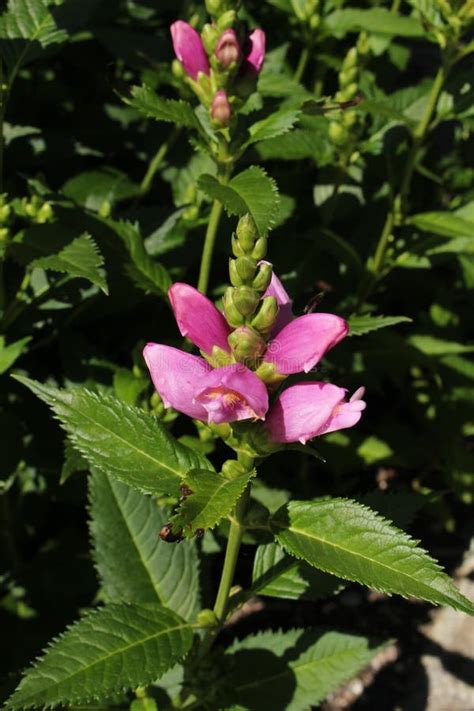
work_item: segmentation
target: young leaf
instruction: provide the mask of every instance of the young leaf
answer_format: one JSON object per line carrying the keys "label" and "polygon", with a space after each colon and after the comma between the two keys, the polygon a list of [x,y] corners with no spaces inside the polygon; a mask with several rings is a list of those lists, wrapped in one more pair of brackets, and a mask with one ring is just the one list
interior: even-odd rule
{"label": "young leaf", "polygon": [[349,336],[360,336],[375,330],[392,326],[402,323],[412,322],[412,319],[404,316],[381,316],[363,315],[361,316],[353,315],[348,318],[349,330]]}
{"label": "young leaf", "polygon": [[30,263],[31,268],[39,267],[55,271],[64,272],[73,277],[81,277],[86,279],[100,288],[104,293],[108,294],[108,290],[104,271],[102,267],[103,263],[103,259],[94,240],[87,234],[83,234],[72,241],[56,254],[39,258]]}
{"label": "young leaf", "polygon": [[280,598],[299,600],[320,600],[337,593],[346,586],[343,581],[336,577],[315,569],[303,561],[299,561],[285,553],[281,547],[274,543],[270,543],[258,546],[255,556],[252,577],[252,589],[256,594]]}
{"label": "young leaf", "polygon": [[193,535],[197,529],[211,529],[230,512],[241,495],[252,477],[256,474],[255,470],[251,471],[231,480],[213,472],[201,470],[191,472],[186,476],[184,483],[192,492],[181,504],[177,512],[172,518],[174,528],[183,528],[185,535]]}
{"label": "young leaf", "polygon": [[5,345],[5,337],[0,335],[0,375],[6,372],[20,356],[25,349],[26,345],[30,342],[32,337],[30,336],[25,337],[7,345]]}
{"label": "young leaf", "polygon": [[405,597],[412,596],[437,604],[448,605],[458,610],[474,615],[474,605],[461,594],[436,562],[407,535],[372,510],[354,501],[338,498],[305,502],[293,501],[277,511],[272,518],[272,527],[278,541],[288,553],[306,561],[318,569],[387,593],[397,593]]}
{"label": "young leaf", "polygon": [[301,111],[293,109],[283,109],[272,114],[266,118],[253,124],[249,129],[250,137],[246,144],[247,145],[267,140],[286,133],[292,129],[297,122]]}
{"label": "young leaf", "polygon": [[363,637],[330,632],[297,629],[284,632],[264,632],[246,638],[235,643],[226,651],[226,655],[232,655],[232,670],[227,680],[232,701],[248,711],[306,711],[316,705],[342,684],[362,670],[385,645],[378,646]]}
{"label": "young leaf", "polygon": [[39,54],[41,50],[51,45],[64,43],[68,37],[67,31],[59,26],[53,13],[54,9],[50,0],[9,0],[7,9],[0,17],[0,53],[7,66],[11,81],[22,66]]}
{"label": "young leaf", "polygon": [[268,176],[262,168],[256,166],[252,166],[233,178],[227,185],[223,185],[215,178],[208,174],[201,175],[197,186],[212,199],[220,200],[229,215],[242,215],[249,211],[252,216],[260,234],[265,234],[274,224],[278,211],[279,197],[277,188],[273,179]]}
{"label": "young leaf", "polygon": [[79,387],[69,390],[60,390],[20,376],[15,377],[51,407],[74,445],[91,465],[142,492],[154,494],[178,494],[181,481],[190,470],[210,465],[205,458],[179,443],[159,422],[156,418],[109,395],[95,393]]}
{"label": "young leaf", "polygon": [[440,211],[441,212],[427,212],[411,216],[406,223],[411,224],[423,231],[450,238],[465,237],[474,238],[474,222],[454,214]]}
{"label": "young leaf", "polygon": [[348,8],[334,11],[325,18],[324,27],[331,35],[341,36],[349,32],[365,31],[383,35],[409,37],[425,37],[425,32],[421,23],[413,17],[403,16],[396,14],[385,8],[358,9]]}
{"label": "young leaf", "polygon": [[122,601],[161,604],[175,611],[185,619],[191,620],[196,614],[199,604],[199,563],[195,543],[189,540],[180,545],[167,545],[160,541],[158,534],[169,518],[166,513],[153,499],[138,492],[94,469],[91,474],[89,486],[91,519],[90,526],[94,547],[96,564],[106,596],[112,602]]}
{"label": "young leaf", "polygon": [[47,649],[44,656],[28,671],[6,706],[7,709],[17,709],[54,707],[60,704],[72,705],[85,703],[106,697],[120,690],[126,690],[152,682],[181,659],[189,651],[193,637],[191,627],[174,612],[158,605],[142,607],[125,604],[109,606],[90,612],[72,626]]}
{"label": "young leaf", "polygon": [[131,91],[131,98],[124,98],[125,102],[134,108],[140,113],[148,117],[153,118],[158,121],[170,122],[177,126],[181,126],[189,128],[199,128],[199,123],[191,105],[181,100],[166,99],[160,98],[149,86],[143,85],[141,86],[134,86]]}

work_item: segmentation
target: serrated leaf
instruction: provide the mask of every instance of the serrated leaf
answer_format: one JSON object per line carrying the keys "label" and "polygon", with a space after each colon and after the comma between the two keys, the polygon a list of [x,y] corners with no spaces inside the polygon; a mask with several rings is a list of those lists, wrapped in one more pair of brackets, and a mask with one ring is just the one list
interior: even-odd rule
{"label": "serrated leaf", "polygon": [[98,471],[93,469],[89,483],[91,523],[90,528],[94,545],[94,557],[106,596],[111,602],[124,601],[138,603],[158,603],[173,610],[185,619],[192,620],[199,608],[199,562],[194,541],[186,541],[179,545],[169,545],[161,541],[158,534],[169,518],[168,513],[150,497],[140,493]]}
{"label": "serrated leaf", "polygon": [[0,375],[6,372],[15,362],[20,356],[25,349],[26,345],[31,341],[32,337],[28,336],[6,345],[5,344],[5,336],[0,336]]}
{"label": "serrated leaf", "polygon": [[216,178],[208,174],[201,175],[197,186],[212,199],[216,199],[222,202],[226,211],[230,215],[236,215],[240,216],[248,212],[251,214],[261,235],[266,234],[273,225],[278,213],[279,197],[277,188],[273,179],[269,177],[261,167],[252,166],[236,176],[226,185],[221,184]]}
{"label": "serrated leaf", "polygon": [[192,535],[198,529],[212,529],[219,521],[230,513],[251,479],[256,474],[255,469],[234,479],[227,479],[216,473],[209,471],[191,471],[186,477],[184,483],[192,492],[180,505],[172,520],[174,529],[182,528],[185,535]]}
{"label": "serrated leaf", "polygon": [[32,268],[38,267],[55,271],[66,273],[72,277],[81,277],[86,279],[101,289],[104,293],[108,294],[108,289],[103,266],[103,258],[96,244],[89,234],[83,234],[72,241],[56,254],[38,258],[30,263]]}
{"label": "serrated leaf", "polygon": [[416,18],[398,15],[385,8],[358,9],[354,8],[345,8],[333,12],[324,19],[324,29],[339,37],[349,32],[357,32],[362,31],[391,36],[414,37],[422,37],[426,36],[423,26]]}
{"label": "serrated leaf", "polygon": [[154,494],[178,494],[182,480],[190,470],[205,466],[209,468],[209,463],[205,458],[181,444],[166,430],[156,418],[109,395],[95,393],[80,387],[69,390],[60,390],[20,376],[15,376],[17,380],[27,386],[30,390],[51,407],[74,445],[91,465],[142,492]]}
{"label": "serrated leaf", "polygon": [[68,197],[87,209],[99,212],[105,202],[112,205],[120,201],[134,197],[140,193],[140,187],[135,183],[124,173],[114,168],[105,166],[99,170],[83,172],[71,178],[63,185],[62,192]]}
{"label": "serrated leaf", "polygon": [[402,323],[408,323],[412,322],[412,319],[404,316],[381,316],[363,315],[361,316],[353,315],[348,318],[349,330],[349,336],[360,336],[375,330],[392,326]]}
{"label": "serrated leaf", "polygon": [[69,440],[66,440],[65,446],[63,466],[61,471],[60,484],[63,484],[74,474],[81,471],[88,471],[89,467],[87,462],[78,450],[74,448]]}
{"label": "serrated leaf", "polygon": [[424,232],[430,232],[440,236],[452,238],[463,237],[467,237],[474,238],[474,222],[470,221],[452,213],[439,211],[441,212],[429,212],[416,214],[407,219],[406,222],[413,225]]}
{"label": "serrated leaf", "polygon": [[39,54],[41,50],[55,44],[59,45],[67,39],[68,35],[67,31],[58,25],[54,15],[55,5],[51,0],[10,0],[6,10],[0,17],[0,53],[6,63],[11,79],[18,72],[19,68]]}
{"label": "serrated leaf", "polygon": [[342,684],[362,670],[385,645],[377,645],[362,637],[318,630],[307,630],[299,629],[286,632],[264,632],[246,638],[234,644],[225,653],[232,656],[232,670],[226,680],[230,690],[229,697],[247,711],[306,711],[316,705]]}
{"label": "serrated leaf", "polygon": [[301,112],[300,110],[290,109],[283,109],[272,114],[266,118],[255,123],[249,129],[250,138],[245,145],[249,145],[285,134],[291,130],[297,122]]}
{"label": "serrated leaf", "polygon": [[412,596],[437,604],[448,605],[458,610],[474,615],[474,606],[458,590],[436,562],[407,535],[372,510],[354,501],[338,498],[307,502],[291,501],[272,516],[271,524],[278,541],[287,552],[324,571],[387,593],[396,593],[406,597]]}
{"label": "serrated leaf", "polygon": [[121,604],[108,606],[89,613],[71,627],[48,648],[44,656],[28,671],[17,689],[5,707],[9,709],[24,709],[34,707],[52,707],[61,704],[79,704],[106,697],[120,690],[130,689],[152,682],[181,659],[189,651],[192,641],[192,628],[174,612],[163,607]]}
{"label": "serrated leaf", "polygon": [[318,570],[306,563],[286,554],[280,546],[274,543],[270,543],[258,546],[255,556],[252,577],[252,590],[255,594],[287,599],[316,601],[336,594],[346,586],[341,579]]}
{"label": "serrated leaf", "polygon": [[166,99],[159,97],[149,86],[143,85],[141,86],[134,86],[131,91],[131,98],[125,98],[126,103],[133,107],[142,114],[158,121],[170,122],[175,125],[190,128],[199,128],[199,123],[191,105],[181,100]]}

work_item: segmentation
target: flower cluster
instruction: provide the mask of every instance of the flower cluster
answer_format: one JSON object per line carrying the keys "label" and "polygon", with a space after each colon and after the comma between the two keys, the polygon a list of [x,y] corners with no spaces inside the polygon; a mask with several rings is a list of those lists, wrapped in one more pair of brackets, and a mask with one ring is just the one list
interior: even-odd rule
{"label": "flower cluster", "polygon": [[143,352],[154,384],[165,405],[203,422],[219,424],[248,420],[261,420],[268,439],[274,443],[305,442],[316,436],[352,426],[358,422],[365,407],[362,387],[347,402],[345,389],[329,383],[305,381],[286,387],[271,403],[273,392],[290,375],[311,371],[326,353],[347,335],[348,325],[341,317],[326,313],[313,313],[294,318],[290,298],[268,262],[262,260],[262,239],[256,235],[249,217],[241,219],[233,240],[234,254],[241,255],[231,262],[230,274],[232,283],[224,297],[224,313],[220,312],[210,300],[191,286],[183,283],[176,283],[170,288],[169,296],[180,332],[200,349],[201,357],[162,344],[148,343]]}
{"label": "flower cluster", "polygon": [[235,21],[235,12],[225,12],[216,22],[205,24],[201,35],[190,25],[183,21],[176,21],[171,27],[172,40],[175,53],[187,81],[204,105],[209,109],[211,120],[216,128],[224,128],[229,126],[233,113],[233,106],[244,99],[254,90],[257,78],[265,59],[265,33],[260,29],[256,29],[249,33],[237,31],[229,25]]}

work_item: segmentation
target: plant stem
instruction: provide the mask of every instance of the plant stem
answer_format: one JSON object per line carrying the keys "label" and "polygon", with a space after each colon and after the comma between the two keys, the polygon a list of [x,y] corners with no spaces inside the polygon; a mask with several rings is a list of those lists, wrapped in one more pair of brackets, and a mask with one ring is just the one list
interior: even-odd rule
{"label": "plant stem", "polygon": [[150,163],[143,179],[140,185],[140,189],[141,193],[146,193],[150,188],[154,177],[162,162],[166,155],[177,139],[181,131],[180,127],[174,127],[167,139],[163,142]]}
{"label": "plant stem", "polygon": [[[198,283],[198,290],[206,294],[208,288],[213,254],[219,226],[223,211],[223,205],[217,198],[212,205],[207,228],[202,255]],[[221,184],[225,185],[229,180],[232,168],[232,163],[219,167],[218,178]]]}
{"label": "plant stem", "polygon": [[250,495],[250,487],[248,487],[237,503],[235,509],[235,514],[231,521],[223,569],[214,608],[214,612],[220,624],[224,623],[227,611],[229,599],[229,594],[232,587],[233,581],[242,539],[245,529],[241,524],[242,519],[245,512]]}
{"label": "plant stem", "polygon": [[391,208],[387,214],[386,219],[374,255],[372,269],[372,282],[364,294],[365,298],[373,283],[383,270],[387,250],[394,225],[397,217],[404,210],[404,203],[409,192],[419,150],[427,134],[448,70],[446,62],[443,62],[435,77],[425,110],[413,134],[413,141],[404,170],[398,193],[393,200]]}
{"label": "plant stem", "polygon": [[294,74],[294,81],[300,82],[302,78],[308,62],[310,57],[310,50],[308,46],[307,46],[302,49],[299,59],[297,67]]}
{"label": "plant stem", "polygon": [[5,114],[6,96],[6,88],[4,84],[4,80],[3,63],[0,57],[0,195],[3,191],[3,165],[4,143],[4,134],[3,127]]}

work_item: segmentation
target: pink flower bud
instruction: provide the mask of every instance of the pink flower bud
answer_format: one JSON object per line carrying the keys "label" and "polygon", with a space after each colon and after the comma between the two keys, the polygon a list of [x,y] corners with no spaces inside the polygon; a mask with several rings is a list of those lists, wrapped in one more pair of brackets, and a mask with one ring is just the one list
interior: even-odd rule
{"label": "pink flower bud", "polygon": [[200,36],[196,30],[187,23],[183,21],[176,21],[170,27],[175,54],[182,64],[187,75],[196,80],[199,71],[209,76],[209,61],[207,56]]}
{"label": "pink flower bud", "polygon": [[265,57],[266,36],[264,31],[260,29],[255,29],[249,36],[247,50],[243,65],[244,70],[249,71],[255,74],[259,74],[262,68]]}
{"label": "pink flower bud", "polygon": [[239,62],[241,55],[241,50],[235,31],[232,29],[228,29],[223,32],[218,41],[215,51],[215,55],[219,62],[222,68],[227,69],[233,64]]}
{"label": "pink flower bud", "polygon": [[221,90],[216,93],[212,102],[210,113],[213,120],[219,127],[224,127],[228,125],[230,121],[232,113],[232,110],[225,91]]}

